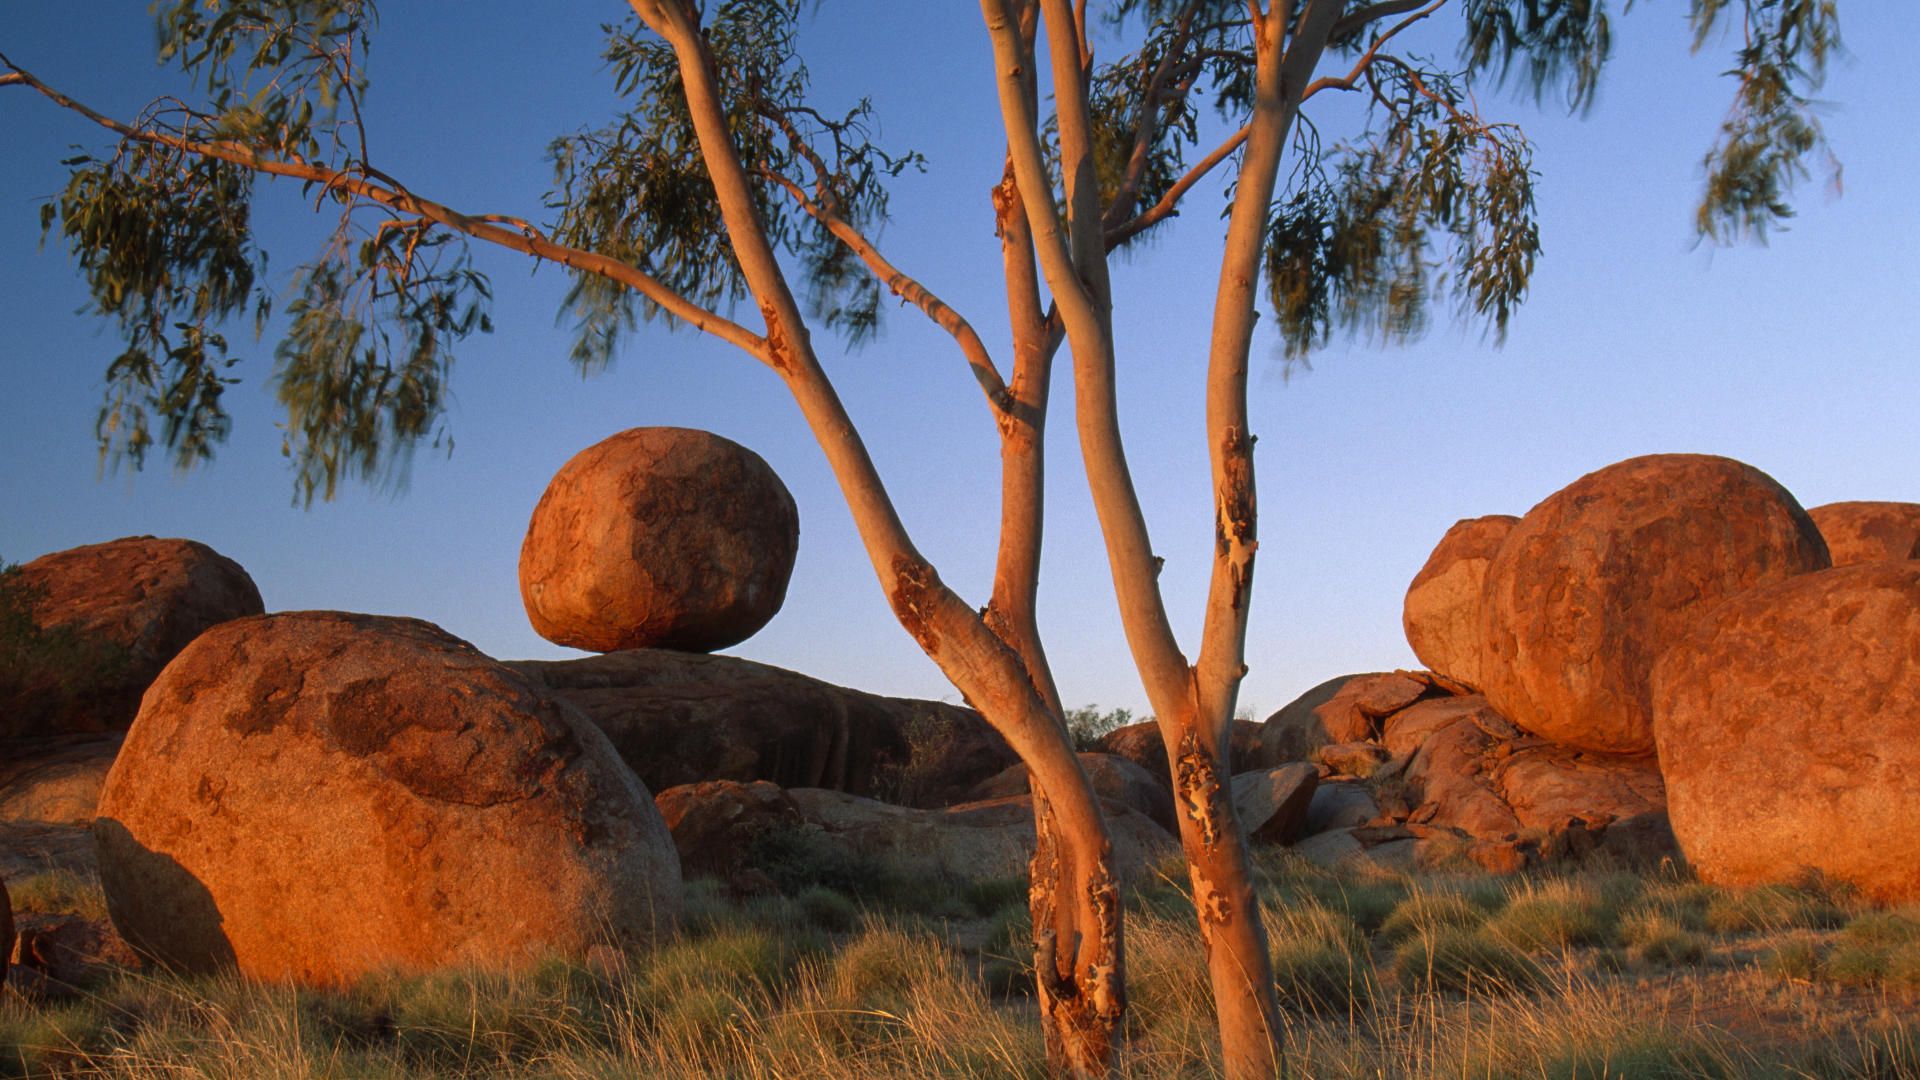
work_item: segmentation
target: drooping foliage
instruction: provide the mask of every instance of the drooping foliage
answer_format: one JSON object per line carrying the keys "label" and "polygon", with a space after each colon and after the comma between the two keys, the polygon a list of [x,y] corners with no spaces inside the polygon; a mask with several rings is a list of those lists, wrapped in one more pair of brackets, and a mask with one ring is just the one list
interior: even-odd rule
{"label": "drooping foliage", "polygon": [[[72,249],[100,312],[118,324],[124,342],[109,364],[97,435],[105,460],[141,462],[157,444],[182,468],[209,458],[230,427],[223,397],[239,362],[226,336],[239,315],[264,325],[274,305],[250,223],[255,174],[288,165],[332,223],[316,254],[295,268],[273,375],[299,499],[331,496],[342,478],[400,481],[412,446],[444,437],[447,387],[459,341],[488,328],[489,283],[471,262],[460,221],[422,213],[407,186],[376,167],[361,107],[377,19],[372,0],[163,0],[155,5],[161,54],[204,92],[196,103],[165,97],[117,129],[117,145],[72,159],[68,186],[43,209],[43,227]],[[1447,0],[1353,3],[1336,20],[1328,56],[1372,61],[1337,88],[1369,99],[1365,130],[1323,142],[1308,100],[1267,230],[1266,285],[1286,357],[1299,361],[1338,332],[1398,341],[1420,333],[1439,304],[1500,334],[1523,298],[1539,249],[1529,148],[1516,127],[1482,117],[1472,88],[1481,79],[1581,110],[1591,105],[1611,51],[1614,11],[1605,0]],[[810,316],[857,344],[878,330],[883,288],[844,236],[875,238],[887,219],[886,182],[923,161],[875,146],[871,105],[816,107],[799,41],[806,0],[713,0],[687,8],[700,19],[730,135],[754,182],[753,203],[776,249],[803,272]],[[683,95],[673,48],[631,19],[606,27],[605,59],[624,105],[612,119],[555,140],[546,230],[515,217],[477,217],[631,266],[698,307],[729,311],[746,295]],[[1198,174],[1213,165],[1202,149],[1245,121],[1254,99],[1254,52],[1245,0],[1110,0],[1095,45],[1128,40],[1132,47],[1092,58],[1087,74],[1095,171],[1109,245],[1122,246],[1170,221]],[[1707,159],[1698,231],[1715,240],[1764,235],[1791,214],[1790,192],[1826,150],[1812,95],[1839,43],[1835,0],[1691,0],[1697,49],[1736,35],[1734,104]],[[572,357],[585,370],[604,365],[637,323],[671,315],[626,285],[575,267],[562,315],[578,330]],[[1459,26],[1457,64],[1396,51],[1406,23]]]}
{"label": "drooping foliage", "polygon": [[[754,206],[775,247],[797,257],[805,268],[810,313],[857,344],[878,331],[881,286],[823,221],[829,215],[865,232],[885,221],[887,201],[882,181],[922,164],[914,153],[891,154],[871,142],[869,102],[862,100],[836,118],[806,104],[809,76],[795,49],[801,0],[722,0],[705,27],[729,129],[740,157],[756,179]],[[672,47],[631,21],[602,27],[608,41],[604,54],[628,109],[609,124],[558,139],[551,146],[556,182],[547,204],[557,215],[554,237],[569,246],[606,255],[638,267],[703,308],[727,307],[748,294],[732,252],[685,98]],[[609,362],[623,331],[666,314],[659,306],[600,276],[577,271],[565,303],[578,331],[572,359],[585,370]],[[794,205],[788,187],[806,193],[817,215]]]}

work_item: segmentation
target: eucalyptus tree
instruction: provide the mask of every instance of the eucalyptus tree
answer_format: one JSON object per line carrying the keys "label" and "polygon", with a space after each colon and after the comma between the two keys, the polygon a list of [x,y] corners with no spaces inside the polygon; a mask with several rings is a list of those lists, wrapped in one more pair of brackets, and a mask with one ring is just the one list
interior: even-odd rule
{"label": "eucalyptus tree", "polygon": [[[0,55],[0,77],[105,130],[108,146],[71,160],[67,187],[43,208],[43,229],[65,241],[125,347],[110,361],[97,432],[103,452],[140,460],[158,444],[183,465],[209,457],[227,432],[228,323],[272,309],[249,216],[258,176],[292,179],[330,220],[327,241],[296,273],[273,373],[300,495],[330,497],[342,478],[374,479],[436,428],[458,342],[489,327],[489,281],[473,263],[473,240],[567,268],[578,364],[602,365],[641,322],[661,322],[728,341],[784,382],[830,465],[899,623],[1032,769],[1038,838],[1030,878],[1038,997],[1050,1060],[1059,1071],[1104,1074],[1117,1064],[1126,999],[1123,929],[1108,832],[1070,741],[1034,612],[1043,527],[1044,433],[1055,353],[1069,348],[1079,441],[1129,646],[1163,734],[1229,1076],[1273,1075],[1281,1027],[1248,852],[1228,795],[1228,733],[1241,680],[1258,535],[1247,374],[1262,291],[1288,357],[1302,357],[1337,332],[1408,339],[1440,305],[1500,332],[1524,297],[1539,249],[1529,149],[1518,127],[1485,118],[1470,87],[1488,80],[1577,109],[1590,105],[1611,45],[1606,0],[1109,0],[980,0],[1006,148],[990,208],[1000,247],[1011,356],[995,358],[969,320],[886,256],[872,238],[887,215],[886,181],[926,162],[875,145],[865,102],[838,111],[813,103],[796,32],[803,0],[631,0],[604,48],[624,109],[553,141],[554,186],[545,207],[505,215],[432,199],[430,178],[382,171],[362,109],[375,21],[371,0],[160,0],[159,53],[195,79],[199,101],[164,96],[133,117],[108,117]],[[1219,243],[1220,268],[1203,378],[1215,540],[1196,656],[1181,650],[1157,582],[1159,568],[1122,445],[1111,258],[1172,220],[1219,169],[1233,172]],[[885,295],[911,305],[951,335],[1000,433],[1002,505],[995,578],[984,608],[968,605],[917,550],[817,354],[816,328],[853,342],[874,334]],[[1706,161],[1699,231],[1714,238],[1764,232],[1791,212],[1786,196],[1824,146],[1808,97],[1839,39],[1833,0],[1689,0],[1699,44],[1735,23],[1734,105]],[[1314,121],[1321,99],[1361,99],[1352,129],[1331,140]],[[1421,60],[1406,42],[1454,26],[1452,60]],[[745,302],[758,328],[730,317]]]}

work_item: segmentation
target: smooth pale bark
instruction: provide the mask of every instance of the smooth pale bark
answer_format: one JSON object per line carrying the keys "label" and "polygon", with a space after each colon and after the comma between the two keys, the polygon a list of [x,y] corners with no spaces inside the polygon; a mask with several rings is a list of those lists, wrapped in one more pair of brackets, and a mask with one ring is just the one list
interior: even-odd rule
{"label": "smooth pale bark", "polygon": [[[1097,800],[1057,719],[1037,692],[1020,657],[944,584],[912,545],[857,433],[813,352],[803,318],[753,207],[751,182],[731,143],[705,44],[689,12],[676,4],[631,0],[635,13],[674,48],[703,157],[743,276],[766,318],[769,361],[785,380],[832,468],[875,569],[899,620],[946,675],[1028,764],[1035,786],[1046,793],[1047,813],[1035,816],[1040,824],[1033,884],[1036,910],[1070,909],[1072,918],[1035,923],[1036,960],[1043,1017],[1059,1067],[1080,1075],[1106,1075],[1117,1060],[1124,1007],[1124,952],[1118,889],[1113,873],[1111,844]],[[1054,928],[1063,921],[1074,929],[1071,940],[1062,940]]]}

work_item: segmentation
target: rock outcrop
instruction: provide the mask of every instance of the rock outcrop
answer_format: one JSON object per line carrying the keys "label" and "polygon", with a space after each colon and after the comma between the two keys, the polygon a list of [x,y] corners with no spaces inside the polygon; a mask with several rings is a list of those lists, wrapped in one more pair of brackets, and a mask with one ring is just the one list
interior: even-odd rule
{"label": "rock outcrop", "polygon": [[1272,768],[1237,774],[1231,778],[1231,796],[1236,816],[1249,841],[1256,844],[1291,844],[1302,835],[1319,782],[1318,770],[1311,763],[1296,762]]}
{"label": "rock outcrop", "polygon": [[1920,777],[1920,561],[1880,561],[1806,575],[1736,597],[1706,615],[1661,659],[1654,676],[1655,731],[1670,801],[1673,828],[1686,859],[1705,881],[1735,885],[1792,879],[1810,868],[1880,901],[1920,900]]}
{"label": "rock outcrop", "polygon": [[563,661],[513,661],[507,665],[579,709],[597,724],[650,791],[710,780],[767,781],[785,788],[821,787],[921,806],[937,806],[959,801],[971,787],[1018,761],[1005,742],[974,711],[936,702],[889,698],[845,688],[775,667],[741,659],[648,649]]}
{"label": "rock outcrop", "polygon": [[1612,753],[1647,753],[1654,747],[1647,678],[1655,661],[1683,632],[1689,621],[1731,595],[1829,566],[1827,548],[1809,516],[1782,487],[1759,470],[1726,458],[1685,454],[1636,457],[1585,476],[1531,509],[1511,532],[1486,571],[1482,689],[1499,712],[1530,732],[1570,747]]}
{"label": "rock outcrop", "polygon": [[1871,501],[1836,502],[1808,509],[1808,513],[1827,542],[1834,567],[1890,559],[1920,559],[1920,504],[1905,502]]}
{"label": "rock outcrop", "polygon": [[765,781],[742,783],[725,779],[678,786],[661,791],[655,800],[680,856],[682,871],[686,875],[730,879],[762,843],[802,824],[799,808],[781,787]]}
{"label": "rock outcrop", "polygon": [[1261,729],[1261,749],[1269,765],[1310,759],[1316,750],[1327,745],[1367,741],[1378,737],[1381,719],[1411,705],[1436,690],[1431,680],[1407,671],[1341,676],[1318,685],[1270,716]]}
{"label": "rock outcrop", "polygon": [[0,739],[124,729],[133,719],[145,689],[176,654],[210,626],[264,611],[261,597],[252,580],[238,564],[196,541],[140,536],[46,554],[0,577],[0,622],[13,626],[0,650]]}
{"label": "rock outcrop", "polygon": [[92,820],[102,786],[124,739],[123,732],[103,732],[13,740],[0,745],[0,822],[25,821],[60,823],[84,823]]}
{"label": "rock outcrop", "polygon": [[520,554],[519,577],[524,606],[536,631],[552,642],[599,653],[647,646],[706,653],[743,641],[764,626],[782,605],[797,552],[799,520],[793,499],[772,469],[754,453],[716,434],[688,429],[657,427],[623,431],[577,454],[556,474],[534,510]]}
{"label": "rock outcrop", "polygon": [[1483,588],[1488,567],[1519,519],[1509,515],[1493,515],[1461,520],[1449,528],[1410,585],[1403,606],[1403,630],[1416,657],[1428,668],[1463,687],[1478,688],[1481,684],[1481,655],[1483,651],[1482,608]]}
{"label": "rock outcrop", "polygon": [[379,970],[421,971],[459,965],[509,971],[550,954],[583,956],[595,945],[645,942],[676,925],[680,890],[678,858],[652,799],[590,721],[534,684],[427,622],[325,611],[255,617],[215,627],[182,652],[152,686],[105,785],[94,824],[100,875],[114,924],[136,949],[174,968],[197,971],[230,964],[252,978],[338,986]]}
{"label": "rock outcrop", "polygon": [[[1172,775],[1164,747],[1164,741],[1158,722],[1149,720],[1117,728],[1101,737],[1096,745],[1099,752],[1115,755],[1139,765],[1171,792]],[[1261,768],[1268,764],[1261,742],[1263,726],[1256,722],[1234,719],[1229,734],[1229,774]]]}
{"label": "rock outcrop", "polygon": [[[1083,752],[1078,757],[1096,795],[1103,799],[1126,804],[1170,832],[1176,829],[1173,800],[1169,787],[1140,765],[1116,755],[1096,752]],[[1032,790],[1026,764],[1015,764],[976,785],[966,793],[963,802],[980,802],[1027,794]]]}

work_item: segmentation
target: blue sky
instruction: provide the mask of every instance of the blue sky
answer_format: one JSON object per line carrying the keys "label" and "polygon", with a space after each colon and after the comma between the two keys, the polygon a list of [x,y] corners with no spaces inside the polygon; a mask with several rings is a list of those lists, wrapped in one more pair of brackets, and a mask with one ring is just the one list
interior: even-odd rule
{"label": "blue sky", "polygon": [[[1912,198],[1920,165],[1907,73],[1920,38],[1920,5],[1850,1],[1841,5],[1846,49],[1823,90],[1825,128],[1845,168],[1844,195],[1815,182],[1798,192],[1799,216],[1767,245],[1710,249],[1691,234],[1700,162],[1728,102],[1727,42],[1690,56],[1683,3],[1644,3],[1616,21],[1616,59],[1585,119],[1481,89],[1484,112],[1520,121],[1534,142],[1545,256],[1503,348],[1445,319],[1410,347],[1336,344],[1288,379],[1271,333],[1258,335],[1252,395],[1262,539],[1243,703],[1261,716],[1332,674],[1414,664],[1398,625],[1404,589],[1446,527],[1459,517],[1520,512],[1582,474],[1637,453],[1723,453],[1767,470],[1809,506],[1842,499],[1920,499],[1920,329],[1920,215]],[[24,90],[0,88],[0,387],[0,557],[19,562],[49,551],[139,532],[200,538],[247,566],[272,610],[331,608],[422,616],[502,657],[566,655],[531,632],[519,602],[514,566],[528,515],[550,475],[576,450],[628,426],[667,424],[713,429],[760,452],[794,490],[803,523],[799,560],[785,610],[734,653],[875,691],[948,698],[953,692],[892,619],[821,457],[776,378],[722,344],[652,328],[631,340],[610,372],[583,381],[567,363],[568,332],[554,321],[565,281],[513,255],[475,249],[496,290],[495,334],[467,342],[455,373],[451,457],[423,449],[398,496],[355,488],[312,510],[296,509],[266,380],[271,341],[245,344],[233,438],[210,468],[99,474],[91,436],[102,369],[114,350],[63,250],[38,246],[37,205],[60,187],[69,146],[100,146],[96,132]],[[467,210],[539,217],[550,138],[611,114],[611,81],[597,58],[599,23],[622,17],[622,3],[388,3],[373,57],[374,162],[417,190]],[[804,42],[823,106],[873,96],[885,144],[921,150],[930,170],[899,181],[882,247],[1005,350],[988,193],[1001,168],[987,47],[974,3],[824,3]],[[1195,648],[1211,538],[1200,381],[1220,229],[1215,190],[1196,193],[1185,216],[1115,271],[1123,416],[1175,626]],[[879,343],[826,360],[918,543],[964,597],[983,603],[990,584],[997,505],[996,438],[979,394],[951,342],[911,310],[893,310]],[[1056,394],[1041,621],[1067,702],[1143,707],[1115,614],[1062,389]],[[11,0],[0,52],[81,99],[123,117],[174,85],[155,65],[144,4],[76,26],[72,5]],[[263,186],[255,201],[278,285],[324,235],[294,186]]]}

